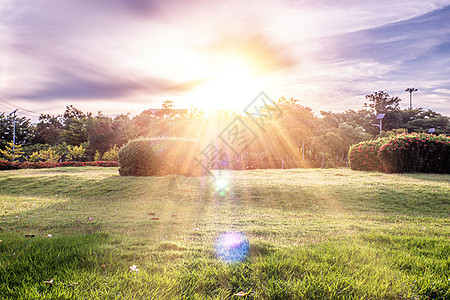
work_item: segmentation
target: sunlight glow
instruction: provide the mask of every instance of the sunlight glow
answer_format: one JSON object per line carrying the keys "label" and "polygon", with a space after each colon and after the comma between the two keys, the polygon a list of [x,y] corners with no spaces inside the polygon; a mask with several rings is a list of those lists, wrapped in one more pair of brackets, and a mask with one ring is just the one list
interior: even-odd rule
{"label": "sunlight glow", "polygon": [[209,74],[203,84],[202,84],[192,92],[194,106],[207,110],[222,108],[225,109],[231,109],[237,111],[243,110],[248,101],[252,100],[262,87],[261,80],[258,78],[256,63],[239,56],[234,56],[230,57],[224,57],[217,62],[212,64]]}

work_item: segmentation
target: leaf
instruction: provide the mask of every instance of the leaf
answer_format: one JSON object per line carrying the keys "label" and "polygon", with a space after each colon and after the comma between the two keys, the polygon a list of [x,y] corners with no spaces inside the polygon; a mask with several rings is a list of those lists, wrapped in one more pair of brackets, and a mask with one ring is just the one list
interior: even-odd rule
{"label": "leaf", "polygon": [[248,295],[250,292],[244,293],[246,292],[241,291],[235,294],[234,295],[234,296],[241,297]]}
{"label": "leaf", "polygon": [[78,282],[74,282],[76,283],[68,283],[67,285],[71,287],[78,285]]}

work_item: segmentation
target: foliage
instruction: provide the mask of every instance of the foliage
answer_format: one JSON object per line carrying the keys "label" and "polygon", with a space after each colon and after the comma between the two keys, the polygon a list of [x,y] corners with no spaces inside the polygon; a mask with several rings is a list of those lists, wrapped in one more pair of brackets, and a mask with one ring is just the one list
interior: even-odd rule
{"label": "foliage", "polygon": [[113,145],[115,134],[114,125],[114,121],[110,118],[99,113],[99,115],[94,118],[89,119],[87,123],[87,132],[89,144],[91,148],[98,152],[100,157]]}
{"label": "foliage", "polygon": [[77,146],[70,146],[69,144],[68,149],[69,153],[67,157],[70,160],[77,160],[84,156],[86,150],[87,149],[83,148],[83,145]]}
{"label": "foliage", "polygon": [[60,160],[60,156],[57,152],[56,150],[50,148],[46,150],[41,150],[36,154],[31,155],[34,157],[38,157],[38,159],[43,161],[46,162],[56,162]]}
{"label": "foliage", "polygon": [[54,145],[62,140],[63,124],[60,115],[55,115],[43,114],[39,116],[39,122],[35,125],[32,140],[34,144],[45,144]]}
{"label": "foliage", "polygon": [[[20,144],[25,145],[30,143],[32,138],[32,128],[30,119],[23,117],[15,117],[15,140],[16,144]],[[5,115],[5,113],[0,113],[0,148],[4,148],[6,141],[12,141],[14,133],[14,124],[11,115]]]}
{"label": "foliage", "polygon": [[174,101],[169,100],[165,100],[162,105],[162,109],[165,110],[169,110],[175,107],[174,103],[172,102]]}
{"label": "foliage", "polygon": [[9,161],[16,161],[14,160],[21,158],[24,153],[23,148],[22,150],[22,145],[16,144],[18,145],[13,145],[13,142],[7,142],[6,146],[5,147],[6,149],[4,150],[0,149],[0,155],[2,156]]}
{"label": "foliage", "polygon": [[391,173],[419,172],[424,173],[450,173],[450,137],[443,135],[437,136],[423,133],[421,134],[413,134],[397,135],[379,148],[378,156],[383,165],[385,171]]}
{"label": "foliage", "polygon": [[357,144],[351,147],[349,151],[350,166],[352,170],[372,171],[384,171],[390,173],[418,172],[429,173],[450,173],[450,137],[443,135],[438,136],[424,133],[419,134],[415,133],[407,134],[404,133],[368,141]]}
{"label": "foliage", "polygon": [[116,144],[114,146],[106,151],[101,158],[101,160],[106,161],[118,161],[118,157],[119,149]]}
{"label": "foliage", "polygon": [[1,161],[0,159],[0,170],[15,170],[19,169],[18,165],[16,163],[12,163],[8,161]]}
{"label": "foliage", "polygon": [[37,152],[33,152],[28,158],[28,161],[31,162],[36,162],[40,160],[40,154],[38,150]]}
{"label": "foliage", "polygon": [[398,110],[400,107],[399,102],[400,104],[401,99],[398,97],[392,97],[387,93],[383,91],[378,91],[366,96],[366,99],[370,101],[369,102],[368,106],[376,112],[376,114],[386,113],[392,111]]}
{"label": "foliage", "polygon": [[129,142],[119,150],[119,157],[120,175],[127,176],[163,176],[171,174],[176,174],[190,176],[201,176],[204,171],[201,166],[196,160],[196,156],[200,155],[202,149],[198,141],[185,139],[171,138],[139,138]]}
{"label": "foliage", "polygon": [[76,161],[56,162],[49,161],[41,162],[13,162],[13,163],[5,161],[0,161],[0,170],[5,170],[28,169],[43,169],[47,168],[68,167],[84,167],[88,166],[97,167],[118,167],[118,163],[115,161],[103,161],[81,162]]}
{"label": "foliage", "polygon": [[384,170],[381,162],[378,156],[378,152],[381,146],[385,144],[388,139],[386,138],[377,138],[379,139],[361,142],[357,144],[352,146],[349,151],[349,165],[352,170],[363,171],[382,171]]}
{"label": "foliage", "polygon": [[78,145],[87,141],[88,139],[86,128],[84,124],[84,120],[74,119],[66,119],[65,122],[64,128],[62,134],[65,142],[70,145]]}
{"label": "foliage", "polygon": [[[426,132],[431,128],[435,128],[435,134],[450,134],[449,118],[434,111],[419,108],[400,110],[400,98],[391,96],[387,92],[379,91],[367,96],[368,104],[360,110],[349,110],[337,113],[321,111],[321,116],[316,116],[310,108],[301,105],[298,99],[281,97],[276,103],[279,113],[262,113],[257,122],[246,114],[240,117],[257,138],[244,150],[252,156],[258,157],[258,161],[251,162],[247,167],[244,163],[246,153],[234,153],[227,144],[218,145],[219,151],[226,152],[230,162],[229,166],[234,169],[259,168],[321,167],[344,166],[348,163],[348,151],[351,145],[380,136],[378,128],[372,125],[379,122],[375,119],[377,113],[384,113],[382,136],[391,135],[389,131]],[[103,159],[104,154],[115,145],[120,148],[128,141],[141,136],[161,136],[203,140],[211,142],[218,139],[217,133],[225,129],[239,114],[233,111],[219,110],[207,115],[193,107],[188,113],[171,116],[174,106],[170,100],[164,102],[160,110],[149,109],[132,118],[125,114],[112,118],[100,112],[95,116],[68,105],[63,115],[41,115],[37,124],[31,124],[26,118],[16,118],[17,143],[24,146],[25,156],[30,158],[34,152],[51,148],[64,160],[70,155],[67,145],[78,146],[82,145],[85,150],[82,160],[114,159],[107,155]],[[12,121],[4,113],[0,115],[0,149],[5,149],[5,142],[12,140]],[[265,163],[260,159],[267,159]]]}

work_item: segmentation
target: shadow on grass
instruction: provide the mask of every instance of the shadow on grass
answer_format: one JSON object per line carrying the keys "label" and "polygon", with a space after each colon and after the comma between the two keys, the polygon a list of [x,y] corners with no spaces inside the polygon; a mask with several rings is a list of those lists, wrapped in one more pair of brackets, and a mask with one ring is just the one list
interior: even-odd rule
{"label": "shadow on grass", "polygon": [[446,182],[450,184],[450,178],[449,174],[444,174],[424,173],[404,173],[398,175],[405,178],[410,178],[416,180],[424,181],[437,182],[443,182],[448,181]]}

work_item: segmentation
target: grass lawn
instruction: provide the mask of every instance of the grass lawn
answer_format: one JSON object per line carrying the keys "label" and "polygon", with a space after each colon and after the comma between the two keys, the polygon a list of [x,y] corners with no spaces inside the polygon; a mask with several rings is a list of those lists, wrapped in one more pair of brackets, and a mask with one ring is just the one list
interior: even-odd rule
{"label": "grass lawn", "polygon": [[[0,177],[0,299],[341,299],[450,299],[450,175],[366,173],[340,169],[324,170],[268,170],[236,171],[220,174],[224,180],[203,179],[201,194],[189,189],[174,190],[175,183],[185,181],[184,177],[174,176],[147,178],[119,176],[117,168],[68,168],[2,171]],[[228,263],[217,255],[217,240],[224,232],[240,232],[249,242],[248,256],[240,263]],[[134,264],[139,270],[129,270]]]}

